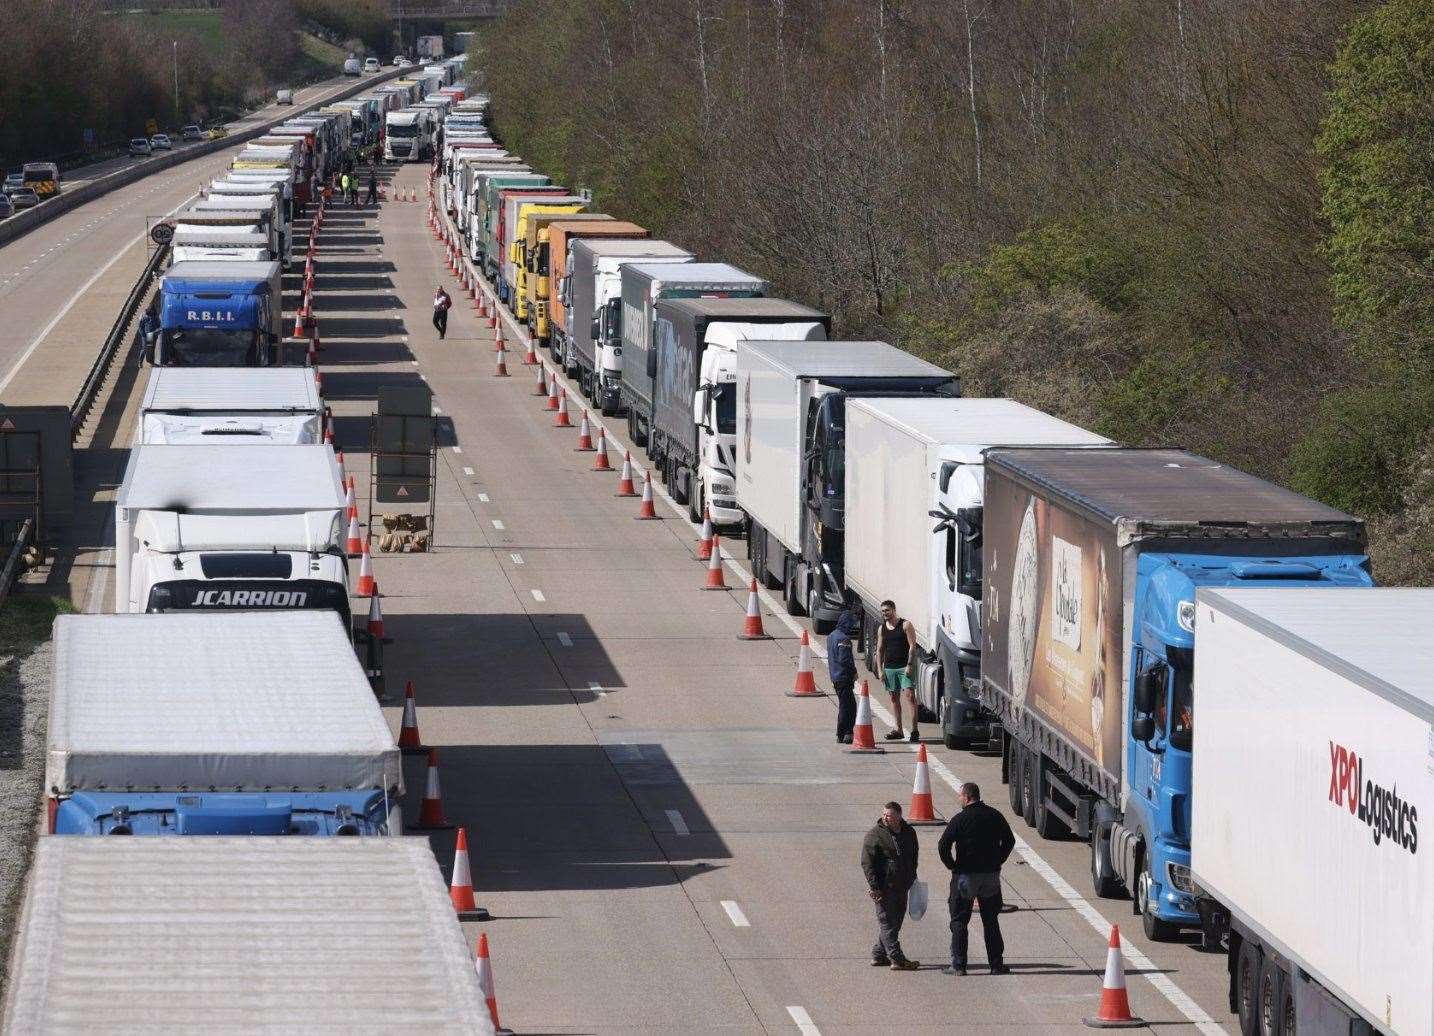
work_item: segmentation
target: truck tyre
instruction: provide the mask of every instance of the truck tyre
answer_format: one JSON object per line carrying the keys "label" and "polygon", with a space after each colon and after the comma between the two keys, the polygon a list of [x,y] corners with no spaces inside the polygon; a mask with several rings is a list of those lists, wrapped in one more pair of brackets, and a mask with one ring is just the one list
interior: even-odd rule
{"label": "truck tyre", "polygon": [[1153,913],[1149,905],[1150,891],[1153,881],[1148,862],[1142,854],[1140,875],[1137,880],[1136,905],[1141,918],[1143,931],[1147,938],[1154,942],[1169,942],[1180,932],[1178,926],[1162,920]]}
{"label": "truck tyre", "polygon": [[820,601],[818,591],[814,588],[808,591],[806,613],[812,617],[811,623],[813,633],[824,636],[830,633],[836,628],[833,621],[820,619],[816,617]]}
{"label": "truck tyre", "polygon": [[1008,797],[1010,808],[1016,815],[1020,815],[1022,806],[1021,794],[1021,777],[1023,764],[1021,744],[1012,738],[1007,745],[1007,775]]}
{"label": "truck tyre", "polygon": [[802,617],[806,614],[802,602],[795,571],[790,566],[784,576],[783,592],[785,609],[790,616],[797,617]]}
{"label": "truck tyre", "polygon": [[1259,946],[1246,938],[1241,942],[1231,981],[1234,1006],[1242,1036],[1257,1036],[1258,998],[1261,971],[1263,966],[1263,955]]}
{"label": "truck tyre", "polygon": [[943,693],[938,703],[938,714],[942,732],[943,746],[950,750],[955,750],[961,747],[960,739],[948,728],[952,712],[949,701],[949,696]]}
{"label": "truck tyre", "polygon": [[693,479],[688,482],[688,511],[690,519],[695,523],[701,525],[703,518],[705,499],[705,489]]}
{"label": "truck tyre", "polygon": [[1263,962],[1260,975],[1257,1018],[1257,1036],[1280,1036],[1283,1030],[1281,1025],[1284,996],[1285,976],[1283,970],[1276,961],[1266,956]]}
{"label": "truck tyre", "polygon": [[1100,898],[1118,898],[1123,891],[1123,886],[1115,872],[1110,855],[1110,826],[1098,824],[1093,827],[1090,840],[1092,885],[1096,895]]}
{"label": "truck tyre", "polygon": [[1035,771],[1036,783],[1034,795],[1035,821],[1034,827],[1039,836],[1047,840],[1063,839],[1070,833],[1066,825],[1046,806],[1047,790],[1041,768],[1038,764]]}
{"label": "truck tyre", "polygon": [[1022,749],[1023,764],[1021,770],[1021,814],[1026,824],[1034,829],[1036,823],[1036,798],[1039,787],[1038,783],[1039,757],[1036,753]]}

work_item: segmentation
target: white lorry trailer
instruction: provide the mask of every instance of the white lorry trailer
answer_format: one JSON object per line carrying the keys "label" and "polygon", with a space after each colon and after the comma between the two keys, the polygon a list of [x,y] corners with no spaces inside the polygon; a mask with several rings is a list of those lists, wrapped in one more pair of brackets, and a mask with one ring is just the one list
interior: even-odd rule
{"label": "white lorry trailer", "polygon": [[1276,1036],[1425,1036],[1434,1031],[1434,860],[1418,823],[1434,814],[1434,589],[1386,589],[1200,588],[1195,601],[1194,699],[1199,716],[1193,757],[1192,874],[1208,945],[1228,935],[1229,997],[1243,1033]]}
{"label": "white lorry trailer", "polygon": [[276,257],[270,250],[270,237],[257,227],[249,228],[240,227],[222,228],[182,228],[176,231],[171,243],[170,261],[171,265],[181,262],[210,260],[252,262],[272,262]]}
{"label": "white lorry trailer", "polygon": [[52,835],[401,835],[403,783],[399,750],[340,620],[331,613],[309,612],[180,613],[163,615],[68,615],[55,621],[45,782]]}
{"label": "white lorry trailer", "polygon": [[115,611],[120,613],[202,609],[334,609],[349,624],[344,518],[346,498],[334,452],[326,445],[222,444],[135,446],[115,501]]}
{"label": "white lorry trailer", "polygon": [[[38,842],[12,960],[3,1025],[5,1033],[79,1032],[288,1032],[315,1031],[492,1035],[495,1031],[469,948],[431,848],[425,839],[220,838],[43,838]],[[95,1003],[105,1003],[104,1017],[96,1018]]]}
{"label": "white lorry trailer", "polygon": [[135,445],[222,443],[315,444],[323,442],[325,410],[312,369],[295,367],[246,368],[176,368],[152,367],[134,434]]}
{"label": "white lorry trailer", "polygon": [[896,602],[899,614],[913,624],[917,648],[917,702],[940,721],[946,746],[988,741],[994,721],[964,682],[979,678],[985,451],[994,446],[1109,445],[1109,440],[1012,400],[995,398],[877,398],[849,400],[846,411],[845,463],[846,467],[845,557],[847,591],[862,608],[868,669],[877,672],[873,654],[880,604],[886,598]]}

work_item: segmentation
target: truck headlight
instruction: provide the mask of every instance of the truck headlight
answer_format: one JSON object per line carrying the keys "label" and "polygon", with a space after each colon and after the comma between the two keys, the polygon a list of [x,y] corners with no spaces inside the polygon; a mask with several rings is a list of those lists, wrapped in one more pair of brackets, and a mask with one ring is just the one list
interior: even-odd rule
{"label": "truck headlight", "polygon": [[1167,862],[1167,875],[1170,885],[1180,892],[1189,895],[1194,893],[1194,887],[1191,877],[1190,869],[1186,866],[1171,862]]}
{"label": "truck headlight", "polygon": [[1177,609],[1177,620],[1179,625],[1188,632],[1194,634],[1195,620],[1195,605],[1193,601],[1179,601]]}

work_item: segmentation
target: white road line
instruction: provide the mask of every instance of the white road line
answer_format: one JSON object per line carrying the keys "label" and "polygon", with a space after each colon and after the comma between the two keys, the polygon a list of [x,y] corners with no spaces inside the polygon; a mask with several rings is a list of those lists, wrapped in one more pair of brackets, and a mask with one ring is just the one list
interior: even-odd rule
{"label": "white road line", "polygon": [[520,553],[513,553],[510,555],[514,565],[522,565],[525,563]]}
{"label": "white road line", "polygon": [[455,445],[451,448],[455,454],[463,454],[462,446]]}
{"label": "white road line", "polygon": [[685,837],[690,835],[690,831],[687,824],[680,811],[673,809],[667,809],[665,813],[676,835]]}
{"label": "white road line", "polygon": [[571,636],[565,632],[557,632],[557,638],[559,642],[563,647],[570,648],[574,645]]}
{"label": "white road line", "polygon": [[606,695],[606,691],[600,683],[591,681],[589,683],[589,689],[597,698],[604,698]]}
{"label": "white road line", "polygon": [[463,469],[465,476],[472,476],[475,474],[475,470],[471,467],[465,466]]}
{"label": "white road line", "polygon": [[495,530],[501,531],[505,529],[504,523],[500,520],[496,519],[492,519],[492,524]]}
{"label": "white road line", "polygon": [[800,1006],[787,1006],[786,1010],[803,1036],[821,1036],[820,1031],[814,1023],[806,1009]]}
{"label": "white road line", "polygon": [[433,408],[433,415],[442,415],[443,411],[441,407],[435,406]]}
{"label": "white road line", "polygon": [[488,494],[484,493],[478,493],[478,500],[483,503],[487,503],[490,502],[490,498]]}
{"label": "white road line", "polygon": [[721,901],[721,905],[726,912],[734,927],[742,928],[750,927],[750,923],[736,902],[732,901]]}
{"label": "white road line", "polygon": [[540,603],[547,601],[542,591],[533,588],[530,592],[534,600]]}

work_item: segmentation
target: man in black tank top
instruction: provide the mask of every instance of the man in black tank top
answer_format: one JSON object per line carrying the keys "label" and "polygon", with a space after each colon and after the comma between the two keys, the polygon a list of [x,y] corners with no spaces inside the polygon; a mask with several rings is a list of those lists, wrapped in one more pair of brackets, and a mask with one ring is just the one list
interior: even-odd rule
{"label": "man in black tank top", "polygon": [[[885,740],[900,740],[904,737],[912,743],[919,742],[914,680],[916,655],[915,630],[910,622],[897,616],[894,603],[887,599],[880,606],[882,620],[878,627],[876,645],[876,656],[883,675],[883,681],[890,695],[896,728],[885,736]],[[903,733],[902,710],[903,696],[910,708],[911,726],[909,738]]]}

